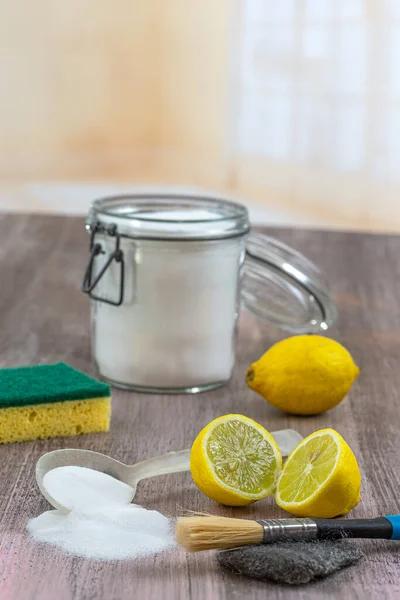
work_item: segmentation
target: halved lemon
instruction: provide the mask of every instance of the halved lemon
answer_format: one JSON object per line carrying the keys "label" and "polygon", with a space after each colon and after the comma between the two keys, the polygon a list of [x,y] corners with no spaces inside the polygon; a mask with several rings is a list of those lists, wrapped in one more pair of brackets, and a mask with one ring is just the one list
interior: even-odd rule
{"label": "halved lemon", "polygon": [[338,432],[332,429],[325,429],[313,433],[299,443],[289,456],[280,476],[275,494],[276,501],[279,506],[294,515],[302,517],[310,517],[331,518],[346,514],[358,504],[360,497],[361,476],[357,461],[351,449]]}
{"label": "halved lemon", "polygon": [[230,414],[218,418],[209,423],[199,434],[192,446],[190,458],[190,467],[194,483],[205,495],[219,503],[231,506],[239,506],[246,505],[261,499],[273,493],[282,467],[282,458],[279,448],[272,435],[263,427],[251,419],[242,415]]}

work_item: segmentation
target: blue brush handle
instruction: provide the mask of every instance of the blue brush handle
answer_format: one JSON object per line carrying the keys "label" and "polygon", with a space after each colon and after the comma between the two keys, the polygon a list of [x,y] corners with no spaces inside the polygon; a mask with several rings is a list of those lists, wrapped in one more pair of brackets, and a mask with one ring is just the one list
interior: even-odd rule
{"label": "blue brush handle", "polygon": [[392,516],[388,516],[384,517],[392,524],[392,534],[391,539],[394,540],[400,540],[400,515],[394,515]]}

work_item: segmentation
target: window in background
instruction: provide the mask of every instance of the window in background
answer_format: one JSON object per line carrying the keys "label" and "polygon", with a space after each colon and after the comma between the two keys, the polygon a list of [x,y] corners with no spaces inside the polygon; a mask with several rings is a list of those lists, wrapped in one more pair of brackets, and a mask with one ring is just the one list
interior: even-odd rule
{"label": "window in background", "polygon": [[258,195],[263,188],[273,201],[299,206],[324,218],[328,215],[339,223],[347,219],[357,224],[359,218],[365,226],[377,219],[383,222],[392,217],[384,212],[389,210],[400,218],[400,7],[399,0],[241,0],[239,67],[234,87],[237,97],[233,154],[237,165],[237,177],[239,188],[253,187]]}

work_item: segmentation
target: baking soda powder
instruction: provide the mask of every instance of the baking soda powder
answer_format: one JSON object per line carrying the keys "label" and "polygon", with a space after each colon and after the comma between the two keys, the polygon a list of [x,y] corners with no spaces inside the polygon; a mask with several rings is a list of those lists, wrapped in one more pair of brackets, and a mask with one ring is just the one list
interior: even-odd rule
{"label": "baking soda powder", "polygon": [[28,522],[27,530],[36,541],[50,544],[75,555],[95,559],[112,560],[137,558],[161,552],[173,547],[175,543],[169,519],[156,511],[147,510],[142,507],[128,503],[133,496],[133,488],[104,473],[81,467],[58,467],[45,475],[43,482],[50,495],[61,505],[72,509],[67,515],[56,510],[48,511]]}
{"label": "baking soda powder", "polygon": [[[236,326],[239,308],[239,276],[244,254],[244,240],[239,238],[225,240],[197,242],[193,241],[122,241],[125,259],[125,285],[123,306],[113,306],[103,302],[93,301],[93,352],[97,366],[102,376],[108,380],[136,387],[178,390],[227,382],[231,376],[235,358]],[[118,295],[119,267],[115,262],[105,274],[96,292],[102,297],[115,299]],[[104,241],[108,251],[112,252],[112,242],[108,239]],[[98,271],[107,257],[108,253],[97,262]]]}

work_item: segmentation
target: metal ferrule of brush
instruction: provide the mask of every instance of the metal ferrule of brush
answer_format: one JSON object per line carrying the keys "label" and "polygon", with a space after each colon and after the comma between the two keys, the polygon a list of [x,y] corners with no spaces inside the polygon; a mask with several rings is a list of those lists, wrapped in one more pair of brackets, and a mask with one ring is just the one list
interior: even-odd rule
{"label": "metal ferrule of brush", "polygon": [[316,540],[318,537],[318,528],[317,524],[313,519],[306,518],[278,519],[259,520],[257,521],[264,529],[263,543],[274,543],[279,541],[298,540]]}

